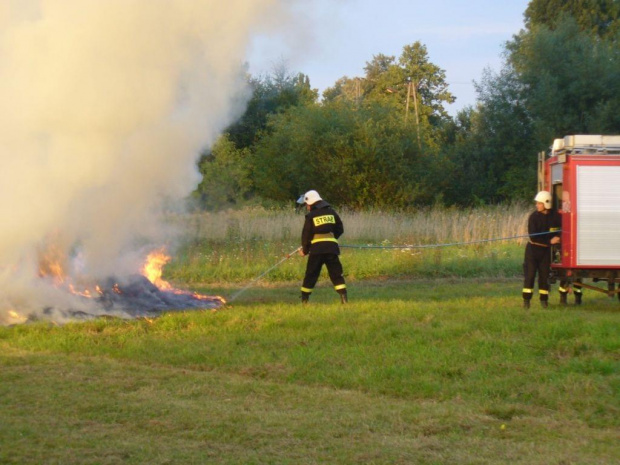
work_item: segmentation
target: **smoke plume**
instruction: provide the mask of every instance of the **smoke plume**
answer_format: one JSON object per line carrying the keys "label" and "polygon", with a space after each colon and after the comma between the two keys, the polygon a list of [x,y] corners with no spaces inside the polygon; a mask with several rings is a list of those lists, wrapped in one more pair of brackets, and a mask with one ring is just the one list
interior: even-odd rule
{"label": "smoke plume", "polygon": [[160,226],[154,219],[163,200],[182,198],[194,189],[199,180],[195,165],[199,152],[213,142],[218,133],[243,111],[241,104],[247,97],[242,65],[250,37],[283,14],[275,0],[21,0],[7,0],[0,5],[0,233],[0,325],[14,308],[64,304],[57,291],[46,288],[37,275],[41,251],[53,246],[74,259],[70,265],[95,278],[132,270],[131,249],[136,237],[155,235]]}

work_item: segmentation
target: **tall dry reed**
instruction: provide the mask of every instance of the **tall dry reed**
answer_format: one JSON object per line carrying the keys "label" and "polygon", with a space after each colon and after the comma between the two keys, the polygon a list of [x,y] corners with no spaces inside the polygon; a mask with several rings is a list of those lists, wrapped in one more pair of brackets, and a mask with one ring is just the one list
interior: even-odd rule
{"label": "tall dry reed", "polygon": [[[531,209],[522,204],[511,204],[464,209],[437,207],[419,210],[415,212],[349,211],[339,212],[345,225],[345,234],[342,238],[341,243],[405,244],[410,245],[481,241],[512,237],[526,234],[526,221]],[[169,221],[181,230],[185,240],[229,241],[253,241],[257,240],[298,243],[304,219],[303,212],[290,210],[271,210],[260,208],[197,213],[184,215],[169,215]]]}

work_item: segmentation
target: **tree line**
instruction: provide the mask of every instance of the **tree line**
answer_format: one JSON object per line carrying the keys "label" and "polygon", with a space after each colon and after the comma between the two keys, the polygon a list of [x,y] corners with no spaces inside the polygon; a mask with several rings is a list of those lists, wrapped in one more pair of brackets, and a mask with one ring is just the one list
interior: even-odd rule
{"label": "tree line", "polygon": [[378,54],[366,63],[363,76],[339,79],[319,97],[305,74],[290,74],[283,66],[268,77],[246,77],[253,92],[245,114],[223,134],[214,146],[200,157],[199,168],[203,178],[193,195],[199,207],[208,209],[244,205],[250,203],[289,202],[308,189],[316,189],[334,204],[355,208],[410,208],[437,204],[467,206],[525,199],[530,201],[536,186],[536,153],[548,148],[553,139],[570,134],[620,134],[620,3],[616,0],[531,0],[524,14],[526,27],[505,44],[504,65],[497,74],[487,69],[476,86],[477,102],[451,118],[443,106],[454,101],[443,70],[430,61],[425,45],[419,42],[404,46],[400,57]]}

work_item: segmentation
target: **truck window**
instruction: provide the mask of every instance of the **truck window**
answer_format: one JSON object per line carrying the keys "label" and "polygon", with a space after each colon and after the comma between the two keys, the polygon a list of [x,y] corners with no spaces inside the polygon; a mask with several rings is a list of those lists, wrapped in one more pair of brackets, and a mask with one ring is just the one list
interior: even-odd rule
{"label": "truck window", "polygon": [[562,183],[558,183],[553,185],[552,196],[552,209],[559,212],[562,208],[562,196],[563,192]]}

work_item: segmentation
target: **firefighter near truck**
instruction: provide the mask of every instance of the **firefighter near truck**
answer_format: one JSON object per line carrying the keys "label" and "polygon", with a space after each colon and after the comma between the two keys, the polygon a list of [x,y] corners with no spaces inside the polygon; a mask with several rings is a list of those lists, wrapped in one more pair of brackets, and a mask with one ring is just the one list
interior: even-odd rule
{"label": "firefighter near truck", "polygon": [[560,139],[555,139],[549,153],[541,152],[538,156],[538,190],[551,192],[553,209],[558,212],[561,230],[560,243],[550,247],[551,258],[550,283],[560,282],[560,302],[566,305],[568,292],[574,292],[576,305],[581,303],[581,290],[586,289],[605,293],[610,297],[620,298],[620,135],[571,135]]}

